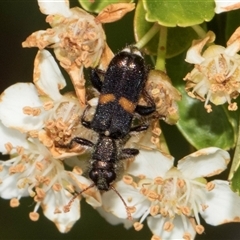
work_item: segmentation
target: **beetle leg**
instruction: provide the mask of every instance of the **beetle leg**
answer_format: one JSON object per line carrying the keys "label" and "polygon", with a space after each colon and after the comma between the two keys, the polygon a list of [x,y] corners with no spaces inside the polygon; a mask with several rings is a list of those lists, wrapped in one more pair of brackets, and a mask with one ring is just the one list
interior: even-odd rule
{"label": "beetle leg", "polygon": [[146,130],[147,130],[148,126],[149,125],[144,124],[142,125],[135,126],[130,129],[130,132],[140,132]]}
{"label": "beetle leg", "polygon": [[95,88],[100,92],[101,92],[102,84],[101,78],[98,76],[104,76],[105,72],[103,70],[97,69],[92,69],[90,72],[90,80],[94,88]]}
{"label": "beetle leg", "polygon": [[139,150],[138,149],[130,148],[124,148],[126,149],[122,149],[122,152],[120,158],[122,160],[134,157],[139,154]]}
{"label": "beetle leg", "polygon": [[71,148],[74,142],[75,142],[83,146],[93,147],[94,145],[95,144],[90,141],[86,139],[78,137],[76,137],[72,139],[69,144],[69,148]]}
{"label": "beetle leg", "polygon": [[91,121],[89,121],[85,120],[86,114],[90,107],[91,107],[89,104],[85,109],[82,115],[81,120],[81,124],[85,127],[89,129],[91,129]]}
{"label": "beetle leg", "polygon": [[154,100],[152,98],[144,88],[142,91],[142,93],[143,97],[145,101],[146,101],[149,106],[147,106],[137,105],[135,111],[136,112],[141,115],[144,116],[149,115],[155,111],[156,110],[156,106]]}

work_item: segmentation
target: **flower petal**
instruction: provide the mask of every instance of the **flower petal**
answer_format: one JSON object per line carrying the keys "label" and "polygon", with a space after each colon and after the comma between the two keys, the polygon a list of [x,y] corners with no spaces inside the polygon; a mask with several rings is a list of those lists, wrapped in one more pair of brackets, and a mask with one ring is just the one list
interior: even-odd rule
{"label": "flower petal", "polygon": [[62,98],[62,96],[59,91],[59,89],[65,88],[66,84],[66,83],[64,78],[57,64],[52,56],[49,51],[45,50],[42,50],[37,53],[34,64],[34,82],[36,86],[40,91],[42,93],[44,93],[54,100],[58,100]]}
{"label": "flower petal", "polygon": [[227,47],[225,51],[225,53],[229,55],[230,56],[234,56],[234,55],[238,57],[240,56],[235,53],[239,52],[240,48],[240,27],[238,27],[234,32],[229,39],[227,43]]}
{"label": "flower petal", "polygon": [[101,207],[100,207],[96,209],[99,213],[106,221],[112,225],[117,225],[122,223],[124,225],[125,229],[128,229],[132,227],[133,223],[134,222],[126,219],[121,219],[108,212],[104,211],[105,210]]}
{"label": "flower petal", "polygon": [[[130,185],[128,185],[121,181],[118,181],[115,187],[118,192],[122,197],[128,206],[129,207],[135,207],[136,211],[132,214],[132,217],[136,219],[142,216],[144,212],[148,209],[150,204],[146,197],[141,194],[138,189],[135,188]],[[127,218],[127,214],[126,209],[122,201],[118,195],[114,192],[114,191],[110,190],[102,194],[102,206],[107,212],[111,212],[111,213],[119,218],[125,219]]]}
{"label": "flower petal", "polygon": [[154,179],[156,177],[161,176],[163,177],[168,170],[173,166],[173,158],[171,157],[167,157],[158,151],[154,151],[140,150],[134,161],[127,170],[128,173],[133,175],[136,176],[143,175],[147,177],[148,178]]}
{"label": "flower petal", "polygon": [[29,106],[33,108],[37,108],[42,109],[42,103],[39,98],[37,91],[35,87],[32,83],[16,83],[5,90],[2,94],[0,100],[0,118],[3,124],[7,127],[18,129],[19,131],[23,132],[31,130],[40,129],[43,125],[45,116],[44,112],[37,116],[28,116],[23,112],[23,108]]}
{"label": "flower petal", "polygon": [[192,179],[200,177],[208,177],[219,174],[220,173],[227,168],[227,164],[228,164],[230,160],[230,156],[228,152],[218,148],[214,147],[210,147],[208,148],[202,149],[187,156],[182,159],[178,162],[178,169],[182,172],[184,176],[189,177],[187,178]]}
{"label": "flower petal", "polygon": [[26,138],[26,134],[22,134],[22,133],[14,129],[6,128],[0,121],[0,137],[1,135],[0,142],[0,152],[3,154],[7,154],[8,152],[5,146],[5,144],[9,143],[13,146],[18,147],[16,146],[20,146],[27,149],[28,145]]}
{"label": "flower petal", "polygon": [[[57,227],[60,232],[65,233],[69,231],[77,220],[80,218],[80,203],[78,200],[74,201],[71,205],[70,211],[66,213],[66,212],[63,211],[64,205],[65,207],[72,198],[72,195],[67,191],[63,189],[59,191],[61,192],[57,192],[53,190],[49,190],[46,195],[43,201],[42,205],[43,211],[45,216],[56,224]],[[58,196],[60,197],[62,201],[59,200]]]}
{"label": "flower petal", "polygon": [[102,23],[108,23],[116,21],[120,19],[127,13],[131,11],[135,8],[135,3],[115,3],[107,5],[101,12],[100,12],[96,18],[96,20]]}
{"label": "flower petal", "polygon": [[220,13],[233,10],[238,9],[240,8],[240,1],[238,0],[231,0],[229,1],[215,0],[215,5],[216,3],[215,9],[215,13],[219,14]]}
{"label": "flower petal", "polygon": [[205,60],[201,55],[202,50],[204,46],[208,43],[212,43],[215,39],[215,34],[211,31],[210,31],[206,34],[205,38],[198,40],[193,40],[192,45],[187,52],[186,58],[185,61],[189,63],[195,64],[199,64]]}
{"label": "flower petal", "polygon": [[38,4],[41,12],[44,14],[49,15],[60,14],[66,17],[68,17],[72,14],[69,8],[69,1],[67,0],[50,0],[52,1],[46,0],[38,0]]}
{"label": "flower petal", "polygon": [[215,226],[216,225],[223,224],[229,222],[240,222],[240,197],[230,189],[229,183],[226,181],[219,180],[215,180],[211,182],[215,184],[215,186],[211,191],[206,193],[206,204],[207,208],[203,211],[200,212],[201,215],[205,220],[208,223]]}
{"label": "flower petal", "polygon": [[[170,231],[164,230],[164,225],[166,222],[166,218],[165,218],[160,215],[158,215],[154,217],[148,217],[147,220],[148,225],[153,234],[159,236],[161,240],[162,239],[166,240],[169,239],[169,240],[178,239],[178,240],[183,239],[194,239],[196,233],[193,227],[187,217],[183,216],[183,218],[179,217],[181,216],[176,216],[173,221],[174,228]],[[190,234],[188,235],[189,237],[187,238],[185,235],[185,238],[184,237],[185,234]]]}
{"label": "flower petal", "polygon": [[[6,166],[6,161],[1,161],[0,164],[3,163],[3,168],[0,172],[0,181],[1,179],[0,188],[0,194],[1,198],[6,199],[16,198],[20,197],[29,196],[29,192],[28,192],[27,188],[19,188],[18,185],[18,181],[20,178],[21,173],[17,173],[10,175],[9,172],[9,168],[11,165],[10,163],[10,166]],[[13,160],[12,158],[11,161]]]}

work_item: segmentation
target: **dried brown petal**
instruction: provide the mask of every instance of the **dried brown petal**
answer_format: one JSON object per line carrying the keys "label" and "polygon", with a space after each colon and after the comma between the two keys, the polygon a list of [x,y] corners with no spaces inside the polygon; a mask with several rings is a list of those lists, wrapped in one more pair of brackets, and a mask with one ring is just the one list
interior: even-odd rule
{"label": "dried brown petal", "polygon": [[100,12],[96,18],[96,21],[103,23],[107,23],[114,22],[120,19],[127,13],[131,11],[135,8],[135,3],[114,3],[116,4],[111,4],[106,7]]}

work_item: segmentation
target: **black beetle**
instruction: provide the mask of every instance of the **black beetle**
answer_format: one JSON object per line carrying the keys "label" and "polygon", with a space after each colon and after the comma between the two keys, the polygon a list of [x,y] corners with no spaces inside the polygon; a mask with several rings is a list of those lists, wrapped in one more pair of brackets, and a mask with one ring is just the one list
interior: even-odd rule
{"label": "black beetle", "polygon": [[[89,172],[89,177],[94,183],[81,191],[78,195],[85,191],[91,187],[95,186],[100,190],[106,191],[113,189],[120,197],[127,209],[126,203],[112,185],[116,179],[118,173],[122,167],[122,160],[136,156],[140,152],[136,149],[132,148],[123,148],[123,147],[130,132],[139,132],[147,129],[148,125],[144,124],[136,126],[132,126],[133,118],[136,113],[142,116],[149,115],[155,111],[155,105],[152,99],[147,94],[144,88],[148,73],[148,69],[140,52],[136,47],[131,46],[124,49],[114,56],[105,72],[95,68],[91,72],[91,79],[92,85],[100,92],[99,101],[92,121],[87,121],[86,118],[87,107],[81,118],[82,125],[93,130],[99,134],[99,138],[95,144],[88,140],[78,137],[73,138],[69,145],[70,149],[74,142],[76,143],[93,148],[92,157],[90,162],[91,166]],[[141,93],[150,106],[140,106],[138,103]],[[101,74],[104,79],[102,82],[100,76]]]}

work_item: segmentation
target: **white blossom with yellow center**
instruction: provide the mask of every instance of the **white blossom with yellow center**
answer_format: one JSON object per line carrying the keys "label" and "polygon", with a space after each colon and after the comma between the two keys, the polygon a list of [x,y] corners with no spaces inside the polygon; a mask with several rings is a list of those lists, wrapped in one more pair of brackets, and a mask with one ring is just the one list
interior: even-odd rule
{"label": "white blossom with yellow center", "polygon": [[[39,217],[38,210],[40,206],[43,208],[43,212],[46,217],[55,223],[60,232],[66,232],[70,230],[73,225],[80,217],[80,204],[79,200],[74,201],[72,204],[69,212],[65,212],[65,208],[73,196],[74,190],[81,187],[80,183],[86,186],[90,185],[91,181],[74,173],[65,171],[64,166],[62,161],[53,158],[51,154],[45,146],[40,143],[37,139],[30,138],[16,130],[8,128],[1,124],[0,125],[1,140],[0,143],[0,151],[4,154],[9,154],[11,159],[4,161],[0,161],[0,196],[5,199],[11,199],[10,204],[11,207],[18,207],[20,203],[20,198],[28,196],[33,197],[36,203],[33,211],[29,213],[29,216],[32,221],[37,221]],[[88,202],[95,207],[99,207],[101,204],[101,199],[99,193],[93,189],[92,192],[85,193],[85,196]]]}
{"label": "white blossom with yellow center", "polygon": [[[34,70],[34,81],[35,85],[31,83],[18,83],[13,85],[8,88],[1,94],[0,105],[0,131],[1,135],[0,146],[0,152],[3,154],[9,154],[9,160],[4,161],[0,161],[0,195],[2,198],[11,199],[10,206],[17,207],[21,198],[27,196],[33,197],[36,204],[34,209],[30,214],[31,220],[36,221],[39,217],[37,210],[41,206],[46,217],[53,221],[61,232],[67,232],[80,217],[80,206],[78,198],[73,202],[70,208],[66,212],[66,208],[73,196],[74,191],[79,191],[90,185],[91,181],[82,176],[80,169],[71,172],[66,171],[63,164],[63,160],[76,162],[76,156],[85,151],[85,148],[78,148],[78,151],[67,152],[67,145],[73,137],[79,134],[87,137],[88,133],[80,123],[80,116],[84,109],[80,107],[79,103],[74,96],[70,94],[63,95],[59,92],[65,85],[65,81],[56,63],[50,53],[45,50],[39,51],[35,59]],[[92,206],[97,207],[101,205],[101,200],[100,193],[94,188],[84,193],[84,197]]]}
{"label": "white blossom with yellow center", "polygon": [[[130,166],[127,171],[129,175],[124,176],[123,180],[117,183],[116,188],[125,200],[127,204],[133,211],[132,215],[134,219],[141,219],[134,223],[135,230],[139,230],[143,227],[142,223],[147,217],[147,223],[153,234],[152,239],[193,239],[196,233],[200,234],[204,232],[204,228],[200,221],[199,214],[203,217],[208,224],[215,225],[219,225],[228,222],[240,221],[240,200],[239,196],[231,191],[228,181],[216,180],[209,182],[204,178],[218,174],[225,170],[230,159],[229,154],[225,151],[214,147],[210,147],[196,152],[185,157],[179,161],[177,167],[173,167],[173,158],[165,156],[157,151],[147,151],[141,150],[139,154]],[[103,193],[103,208],[108,212],[114,214],[113,219],[117,217],[126,223],[126,214],[120,200],[110,192]],[[111,218],[108,213],[107,220],[111,223]]]}
{"label": "white blossom with yellow center", "polygon": [[211,45],[201,54],[203,47],[208,43],[212,43],[215,38],[214,32],[209,32],[204,39],[198,40],[194,40],[191,47],[187,52],[186,61],[195,65],[194,69],[183,79],[187,81],[186,90],[189,96],[205,101],[205,105],[204,106],[208,112],[212,111],[209,101],[216,105],[220,105],[226,102],[229,104],[228,109],[233,111],[238,109],[237,102],[232,102],[232,100],[239,96],[240,88],[240,83],[239,79],[240,75],[240,57],[237,53],[240,49],[240,40],[239,36],[240,28],[238,28],[230,38],[227,43],[227,47],[225,48],[219,45]]}

